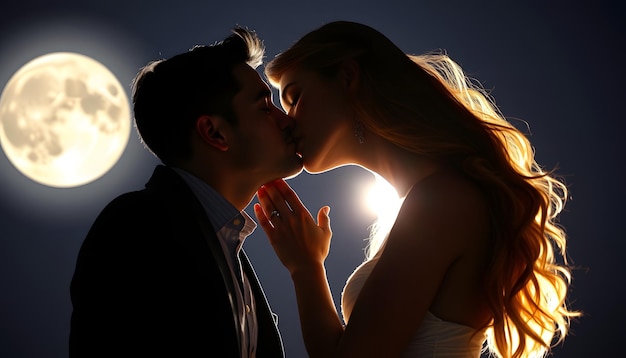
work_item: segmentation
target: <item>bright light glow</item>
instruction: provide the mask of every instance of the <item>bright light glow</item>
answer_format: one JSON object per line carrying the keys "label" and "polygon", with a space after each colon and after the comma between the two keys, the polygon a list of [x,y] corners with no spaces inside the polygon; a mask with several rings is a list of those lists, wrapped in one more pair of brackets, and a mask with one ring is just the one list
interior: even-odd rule
{"label": "bright light glow", "polygon": [[7,84],[0,98],[0,144],[12,164],[27,177],[38,183],[53,187],[73,187],[83,185],[99,178],[111,169],[121,156],[128,142],[131,124],[130,107],[127,95],[117,78],[104,65],[89,57],[71,52],[57,52],[38,57],[27,63],[14,74]]}
{"label": "bright light glow", "polygon": [[374,174],[375,181],[369,189],[366,197],[368,209],[378,217],[378,230],[385,232],[388,232],[395,221],[398,212],[403,201],[399,198],[396,189],[379,175]]}

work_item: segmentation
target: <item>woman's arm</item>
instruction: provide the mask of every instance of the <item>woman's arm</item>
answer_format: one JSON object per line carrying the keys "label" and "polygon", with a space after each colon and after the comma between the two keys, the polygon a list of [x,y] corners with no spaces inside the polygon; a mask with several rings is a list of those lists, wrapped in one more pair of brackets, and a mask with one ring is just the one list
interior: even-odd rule
{"label": "woman's arm", "polygon": [[[324,262],[329,252],[332,233],[328,214],[330,207],[323,207],[318,214],[318,225],[314,222],[312,217],[295,193],[283,180],[262,187],[257,193],[260,203],[254,206],[255,214],[283,265],[287,268],[291,275],[294,285],[304,340],[308,352],[311,357],[330,357],[343,333],[343,325],[336,310],[326,275]],[[279,214],[271,214],[275,209]]]}
{"label": "woman's arm", "polygon": [[[328,253],[331,234],[326,208],[319,210],[317,225],[295,193],[282,180],[259,190],[260,205],[255,206],[255,213],[282,262],[290,272],[295,286],[304,338],[310,357],[364,357],[399,356],[405,350],[435,298],[449,268],[474,241],[473,236],[485,234],[478,225],[481,210],[476,210],[473,201],[458,197],[465,191],[452,189],[439,178],[415,188],[407,197],[385,245],[384,251],[363,287],[344,330],[334,305],[324,269],[324,261]],[[278,209],[281,215],[270,220],[266,214]]]}

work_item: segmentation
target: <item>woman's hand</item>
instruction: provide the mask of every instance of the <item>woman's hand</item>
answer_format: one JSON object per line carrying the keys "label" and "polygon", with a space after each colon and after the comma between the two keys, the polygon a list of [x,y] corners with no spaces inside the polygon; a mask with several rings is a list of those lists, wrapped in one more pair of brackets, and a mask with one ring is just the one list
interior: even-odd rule
{"label": "woman's hand", "polygon": [[302,203],[297,195],[285,181],[281,179],[262,186],[257,193],[259,204],[254,204],[254,211],[258,221],[266,233],[279,259],[292,275],[300,270],[305,270],[321,266],[329,253],[331,234],[330,221],[328,214],[330,209],[327,205],[318,210],[317,225],[308,210]]}

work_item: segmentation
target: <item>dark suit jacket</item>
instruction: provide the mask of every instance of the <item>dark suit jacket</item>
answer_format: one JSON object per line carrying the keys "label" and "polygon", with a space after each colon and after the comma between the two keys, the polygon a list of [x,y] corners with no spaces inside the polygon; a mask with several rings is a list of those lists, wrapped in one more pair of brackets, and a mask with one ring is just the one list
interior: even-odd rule
{"label": "dark suit jacket", "polygon": [[[73,307],[70,336],[70,357],[164,357],[239,357],[239,348],[231,297],[235,297],[233,283],[215,233],[200,203],[181,178],[169,168],[158,166],[144,190],[123,194],[107,205],[94,222],[80,250],[70,289]],[[247,258],[242,250],[242,264],[251,282],[256,300],[259,330],[257,357],[284,357],[282,341],[267,301]]]}

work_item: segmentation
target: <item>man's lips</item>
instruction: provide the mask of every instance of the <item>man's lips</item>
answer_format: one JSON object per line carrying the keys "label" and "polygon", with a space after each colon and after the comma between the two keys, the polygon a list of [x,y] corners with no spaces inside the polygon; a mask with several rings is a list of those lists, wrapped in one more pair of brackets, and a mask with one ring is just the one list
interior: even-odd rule
{"label": "man's lips", "polygon": [[301,158],[302,158],[302,154],[300,148],[300,139],[299,137],[295,137],[294,136],[293,141],[295,144],[295,150],[297,155]]}
{"label": "man's lips", "polygon": [[301,158],[302,158],[302,156],[298,143],[299,145],[299,140],[294,140],[293,142],[295,146],[295,154]]}
{"label": "man's lips", "polygon": [[285,137],[285,143],[288,145],[292,145],[294,146],[295,154],[299,156],[300,157],[302,157],[300,152],[299,151],[299,138],[292,135],[290,134],[292,133],[288,133]]}
{"label": "man's lips", "polygon": [[301,138],[299,135],[295,134],[291,128],[284,130],[284,135],[285,143],[288,145],[294,145],[294,149],[296,154],[300,157],[302,157],[299,144]]}

